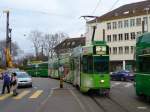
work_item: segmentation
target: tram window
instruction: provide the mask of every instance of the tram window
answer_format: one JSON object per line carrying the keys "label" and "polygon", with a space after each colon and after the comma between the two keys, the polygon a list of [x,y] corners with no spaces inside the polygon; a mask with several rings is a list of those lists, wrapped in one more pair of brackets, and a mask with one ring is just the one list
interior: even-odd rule
{"label": "tram window", "polygon": [[91,56],[84,56],[83,59],[82,69],[84,73],[93,73],[93,57]]}
{"label": "tram window", "polygon": [[87,65],[87,58],[85,57],[83,57],[83,62],[82,66],[82,70],[85,74],[88,70]]}
{"label": "tram window", "polygon": [[88,73],[93,73],[93,58],[94,57],[90,56],[88,58]]}
{"label": "tram window", "polygon": [[143,57],[140,59],[139,66],[139,71],[141,72],[150,73],[150,58],[148,57]]}
{"label": "tram window", "polygon": [[141,41],[142,42],[144,42],[149,43],[150,39],[149,40],[149,36],[147,37],[148,36],[144,37],[143,37]]}

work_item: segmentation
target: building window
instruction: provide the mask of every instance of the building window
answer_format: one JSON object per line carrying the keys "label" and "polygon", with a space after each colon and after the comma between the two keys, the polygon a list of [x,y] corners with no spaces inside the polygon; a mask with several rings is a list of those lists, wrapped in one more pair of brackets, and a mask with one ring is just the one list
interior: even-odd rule
{"label": "building window", "polygon": [[113,54],[117,54],[117,47],[113,47]]}
{"label": "building window", "polygon": [[148,18],[147,17],[143,17],[144,24],[146,25],[148,22]]}
{"label": "building window", "polygon": [[118,28],[122,28],[123,24],[122,21],[118,21]]}
{"label": "building window", "polygon": [[113,41],[117,41],[117,35],[115,33],[113,36]]}
{"label": "building window", "polygon": [[107,23],[107,29],[110,30],[111,28],[111,23]]}
{"label": "building window", "polygon": [[107,35],[107,42],[111,42],[111,35]]}
{"label": "building window", "polygon": [[125,33],[125,40],[129,40],[129,33]]}
{"label": "building window", "polygon": [[123,34],[119,34],[119,41],[122,41],[123,39]]}
{"label": "building window", "polygon": [[130,22],[130,26],[133,27],[135,26],[135,19],[131,19]]}
{"label": "building window", "polygon": [[119,47],[119,54],[123,54],[123,47]]}
{"label": "building window", "polygon": [[134,46],[131,46],[131,54],[135,53],[134,52]]}
{"label": "building window", "polygon": [[113,29],[116,29],[117,27],[117,23],[115,22],[113,22]]}
{"label": "building window", "polygon": [[111,48],[109,48],[109,54],[111,54]]}
{"label": "building window", "polygon": [[138,34],[136,35],[141,35],[142,32],[140,31],[136,33]]}
{"label": "building window", "polygon": [[135,32],[131,32],[131,40],[134,40],[135,38]]}
{"label": "building window", "polygon": [[141,18],[136,18],[136,26],[140,26],[141,24]]}
{"label": "building window", "polygon": [[124,23],[124,27],[127,28],[129,24],[128,20],[125,20]]}
{"label": "building window", "polygon": [[125,54],[129,54],[129,47],[127,46],[125,46]]}

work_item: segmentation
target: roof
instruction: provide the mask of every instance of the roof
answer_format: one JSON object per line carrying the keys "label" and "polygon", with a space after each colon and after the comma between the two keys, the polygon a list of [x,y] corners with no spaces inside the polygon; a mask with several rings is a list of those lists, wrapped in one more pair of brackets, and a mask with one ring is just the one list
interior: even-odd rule
{"label": "roof", "polygon": [[[147,1],[143,1],[134,3],[128,4],[121,6],[120,7],[109,12],[103,15],[98,18],[98,21],[105,21],[119,19],[131,17],[144,15],[146,14],[150,14],[150,0],[145,0]],[[96,21],[94,20],[90,21],[86,23],[92,23]]]}
{"label": "roof", "polygon": [[68,38],[66,39],[55,47],[54,49],[57,53],[68,52],[68,49],[71,49],[81,45],[82,46],[86,45],[85,44],[85,37],[79,37],[75,38]]}

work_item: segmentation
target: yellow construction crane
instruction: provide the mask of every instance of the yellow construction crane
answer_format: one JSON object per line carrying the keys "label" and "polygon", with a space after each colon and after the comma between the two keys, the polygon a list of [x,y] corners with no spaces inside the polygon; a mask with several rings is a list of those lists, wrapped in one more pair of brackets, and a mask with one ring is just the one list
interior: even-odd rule
{"label": "yellow construction crane", "polygon": [[6,61],[6,67],[9,68],[13,68],[13,66],[11,54],[11,33],[12,29],[9,28],[9,10],[5,10],[4,13],[6,13],[7,18],[6,23],[6,47],[4,51],[5,52],[5,56],[6,58],[5,57]]}

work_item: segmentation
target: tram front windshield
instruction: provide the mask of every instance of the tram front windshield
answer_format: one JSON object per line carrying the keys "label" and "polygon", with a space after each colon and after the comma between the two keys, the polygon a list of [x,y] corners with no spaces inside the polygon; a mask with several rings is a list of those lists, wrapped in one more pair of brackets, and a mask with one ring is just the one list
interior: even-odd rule
{"label": "tram front windshield", "polygon": [[103,56],[94,56],[93,58],[94,62],[93,60],[94,66],[94,72],[97,73],[105,73],[109,71],[109,58],[105,56],[101,57]]}
{"label": "tram front windshield", "polygon": [[83,72],[86,73],[107,73],[109,70],[109,57],[103,56],[84,56],[83,59]]}

